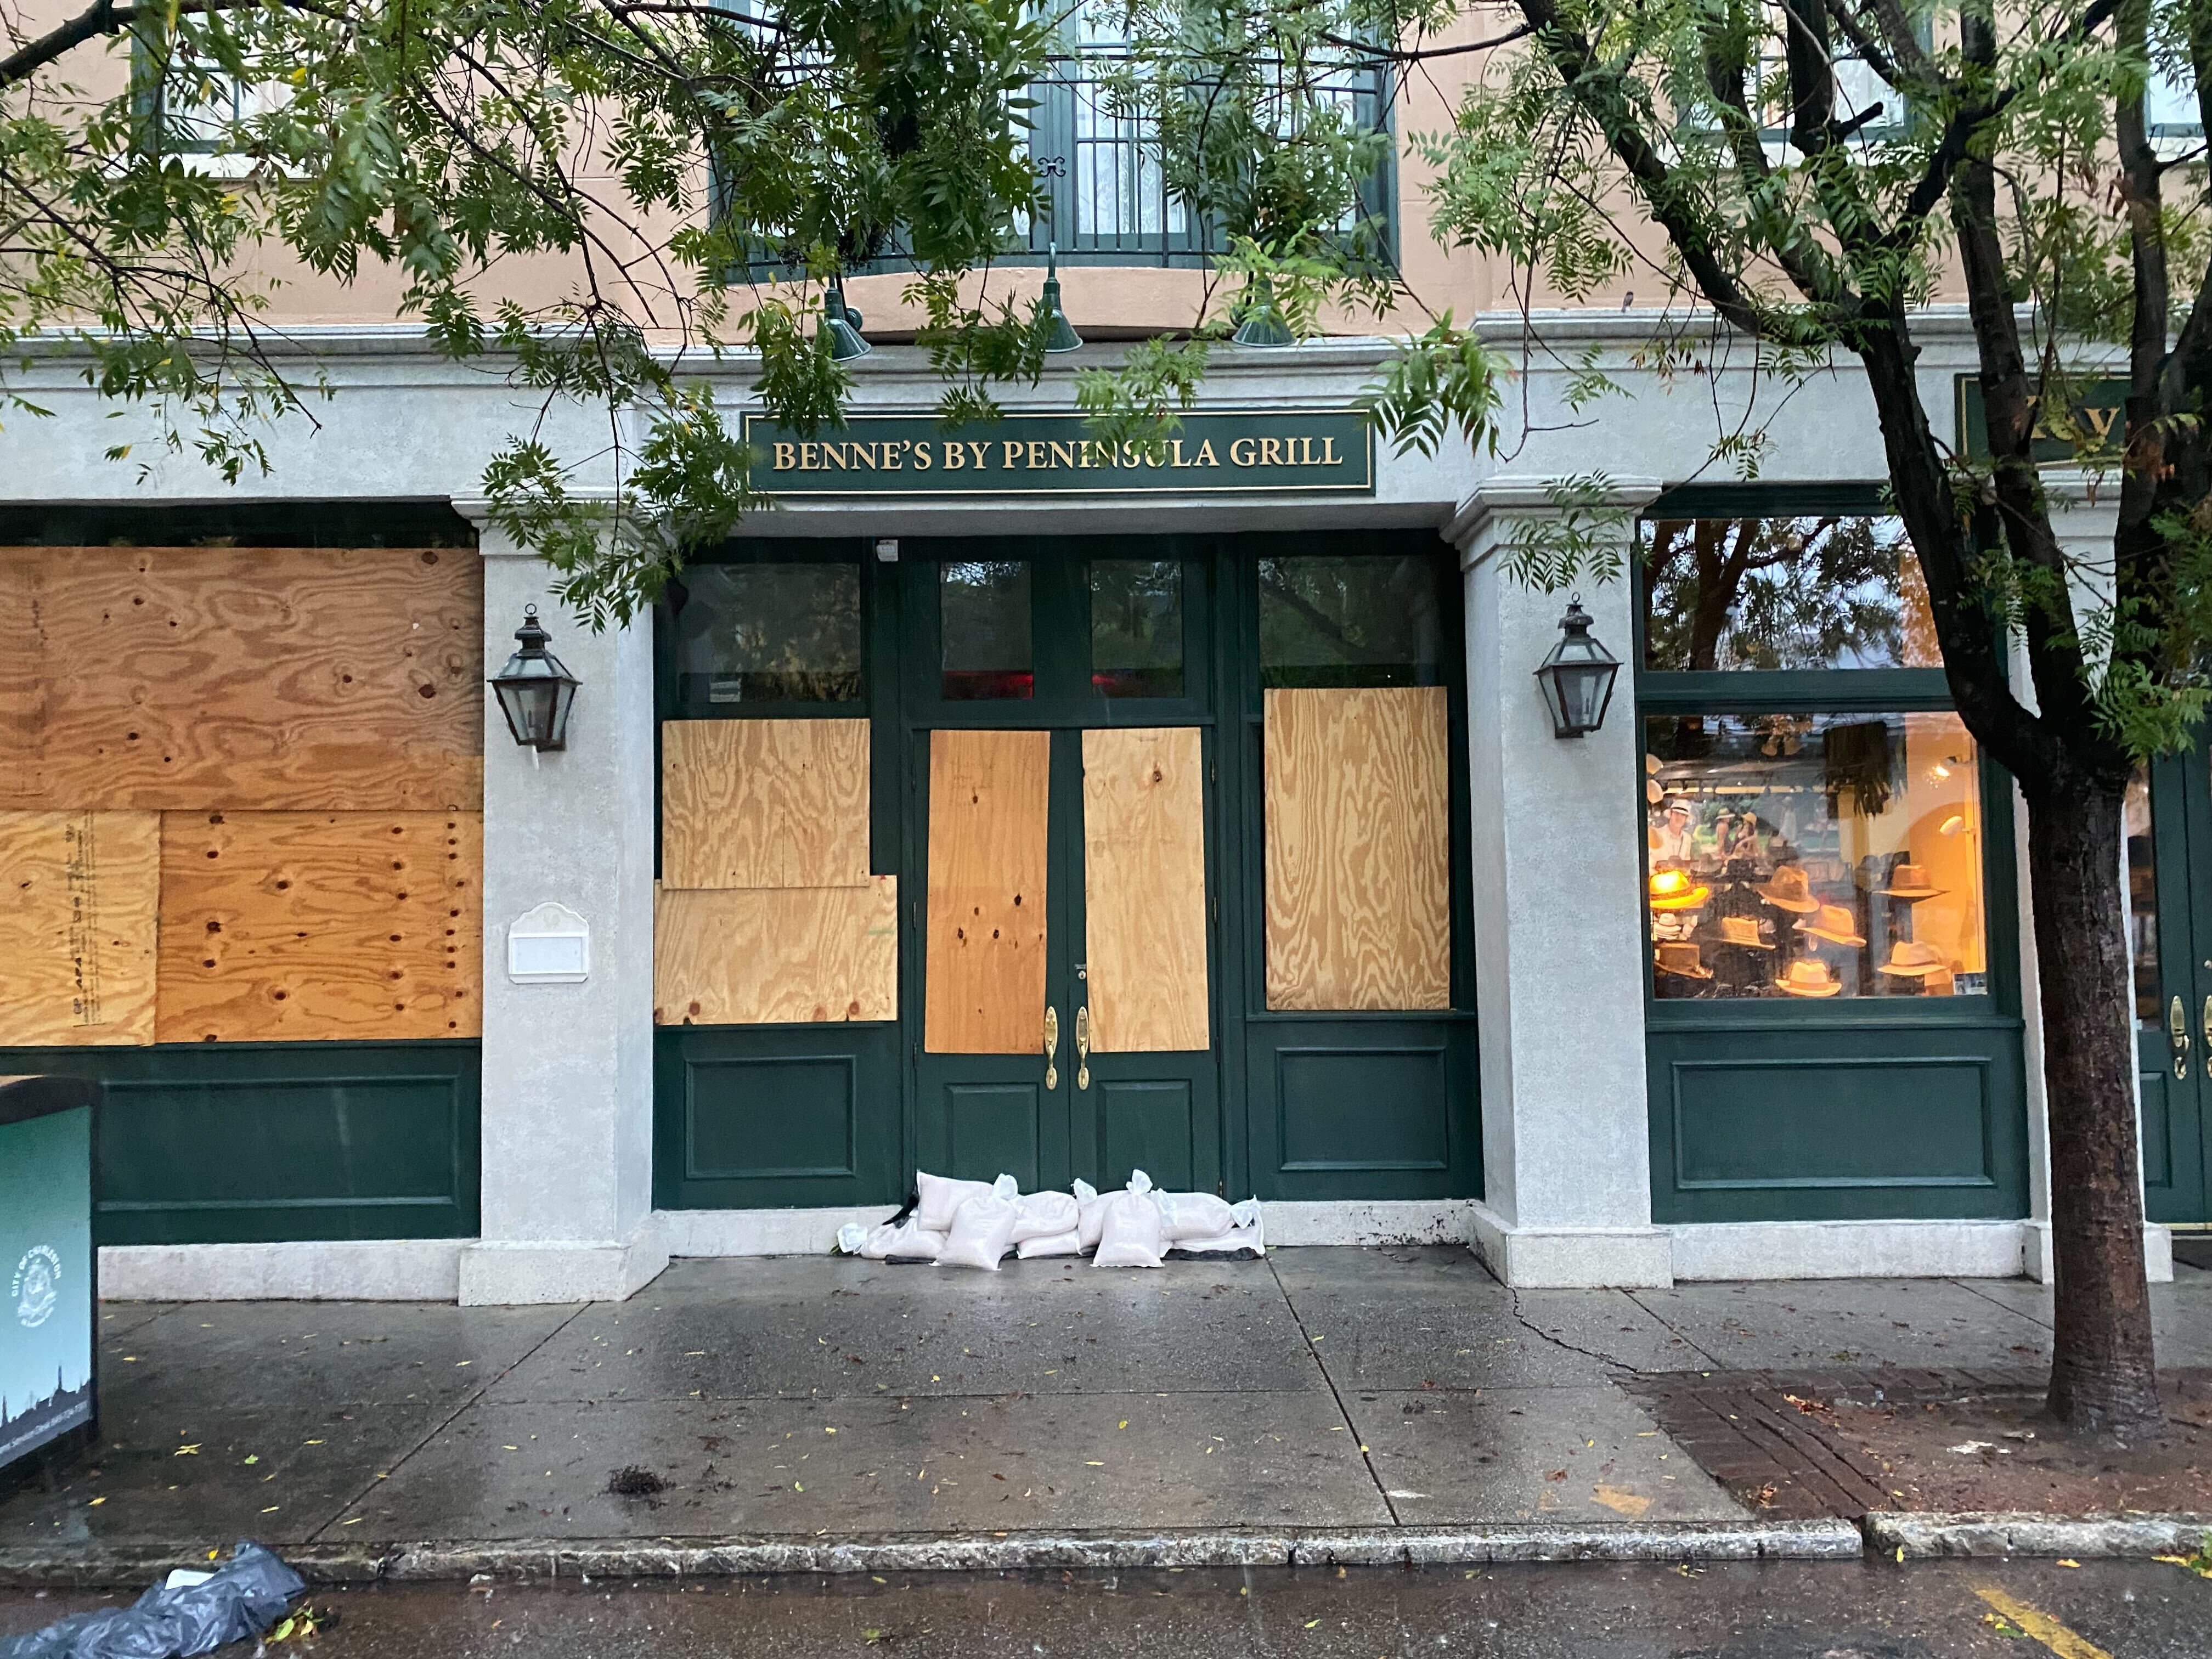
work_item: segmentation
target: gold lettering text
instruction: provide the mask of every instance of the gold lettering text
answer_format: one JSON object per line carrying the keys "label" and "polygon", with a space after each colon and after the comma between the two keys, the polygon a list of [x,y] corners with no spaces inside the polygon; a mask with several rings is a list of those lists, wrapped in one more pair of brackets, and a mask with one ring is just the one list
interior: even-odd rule
{"label": "gold lettering text", "polygon": [[1003,443],[1003,456],[1002,465],[1007,469],[1012,469],[1022,462],[1024,453],[1024,446],[1018,441],[1007,441]]}
{"label": "gold lettering text", "polygon": [[793,443],[779,441],[774,445],[775,456],[774,470],[779,471],[793,470],[796,464],[796,447]]}
{"label": "gold lettering text", "polygon": [[1248,438],[1238,438],[1231,444],[1231,459],[1233,465],[1248,469],[1257,465],[1257,451],[1254,440]]}
{"label": "gold lettering text", "polygon": [[1200,450],[1192,465],[1200,466],[1217,466],[1220,465],[1210,440],[1201,440]]}
{"label": "gold lettering text", "polygon": [[1050,442],[1051,465],[1055,468],[1063,466],[1074,467],[1077,464],[1075,450],[1072,445],[1055,441]]}
{"label": "gold lettering text", "polygon": [[1322,464],[1325,465],[1337,465],[1342,464],[1341,459],[1336,455],[1334,448],[1334,440],[1333,436],[1324,438],[1324,450]]}

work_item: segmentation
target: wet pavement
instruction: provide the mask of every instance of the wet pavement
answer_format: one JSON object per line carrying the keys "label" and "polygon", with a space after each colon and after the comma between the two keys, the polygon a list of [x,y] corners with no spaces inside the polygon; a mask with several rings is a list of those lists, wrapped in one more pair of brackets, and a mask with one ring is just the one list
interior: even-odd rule
{"label": "wet pavement", "polygon": [[[1692,1567],[1565,1565],[1476,1569],[1265,1571],[725,1580],[690,1585],[401,1586],[314,1593],[310,1604],[337,1619],[312,1642],[283,1647],[327,1659],[678,1659],[758,1651],[787,1659],[882,1655],[903,1659],[1039,1659],[1045,1656],[1115,1656],[1116,1659],[1218,1659],[1293,1654],[1303,1659],[1407,1659],[1441,1654],[1515,1659],[1985,1659],[2057,1654],[2063,1659],[2203,1659],[2212,1620],[2212,1585],[2167,1564],[2089,1562],[2075,1570],[2049,1563],[1779,1564]],[[0,1638],[100,1602],[94,1595],[0,1591]]]}
{"label": "wet pavement", "polygon": [[[1686,1285],[1665,1291],[1507,1291],[1462,1248],[1281,1249],[1261,1263],[1176,1263],[1157,1272],[1118,1272],[1059,1261],[1010,1262],[999,1275],[823,1258],[680,1261],[629,1303],[552,1309],[331,1303],[112,1304],[103,1311],[102,1448],[53,1486],[0,1498],[0,1552],[92,1545],[566,1540],[1170,1528],[1726,1520],[1747,1514],[1619,1383],[1640,1374],[1823,1365],[1941,1367],[1996,1379],[2037,1379],[2049,1346],[2049,1292],[2019,1281],[1850,1281]],[[2212,1273],[2191,1268],[2154,1294],[2169,1364],[2212,1360]]]}

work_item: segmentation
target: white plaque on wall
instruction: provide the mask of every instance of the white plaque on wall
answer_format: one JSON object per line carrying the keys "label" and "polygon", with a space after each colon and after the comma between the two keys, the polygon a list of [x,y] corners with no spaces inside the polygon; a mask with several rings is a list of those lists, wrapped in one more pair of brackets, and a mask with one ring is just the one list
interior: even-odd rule
{"label": "white plaque on wall", "polygon": [[537,906],[516,920],[508,928],[508,978],[516,983],[580,983],[590,977],[590,929],[586,919],[562,904],[550,902]]}

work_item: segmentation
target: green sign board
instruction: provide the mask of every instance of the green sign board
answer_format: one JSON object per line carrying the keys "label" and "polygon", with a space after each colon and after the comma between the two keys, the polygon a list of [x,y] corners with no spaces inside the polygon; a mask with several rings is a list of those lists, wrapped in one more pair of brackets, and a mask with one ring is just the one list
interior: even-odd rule
{"label": "green sign board", "polygon": [[[2118,463],[2124,439],[2124,409],[2130,383],[2124,379],[2099,377],[2078,380],[2073,419],[2078,439],[2053,434],[2046,419],[2040,419],[2033,438],[2032,453],[2038,468]],[[1955,379],[1959,453],[1978,461],[1990,457],[1985,413],[1978,376],[1960,374]]]}
{"label": "green sign board", "polygon": [[745,416],[743,436],[754,453],[752,483],[762,490],[784,496],[893,497],[1071,495],[1306,494],[1372,495],[1375,487],[1373,433],[1362,410],[1337,408],[1310,410],[1213,410],[1183,414],[1175,436],[1141,443],[1110,444],[1092,436],[1085,416],[1075,414],[1008,414],[999,421],[947,429],[928,415],[852,414],[841,429],[803,438],[760,415]]}
{"label": "green sign board", "polygon": [[94,1262],[91,1232],[93,1115],[84,1086],[62,1079],[0,1078],[0,1469],[77,1431],[93,1421]]}

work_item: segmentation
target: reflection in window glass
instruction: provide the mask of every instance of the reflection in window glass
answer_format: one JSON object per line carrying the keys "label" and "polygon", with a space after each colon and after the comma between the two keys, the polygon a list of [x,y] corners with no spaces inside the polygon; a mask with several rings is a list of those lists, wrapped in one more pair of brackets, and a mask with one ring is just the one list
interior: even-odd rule
{"label": "reflection in window glass", "polygon": [[1259,563],[1260,647],[1263,687],[1432,685],[1442,683],[1443,629],[1438,561],[1426,556],[1373,557],[1324,556],[1261,559]]}
{"label": "reflection in window glass", "polygon": [[1807,517],[1647,520],[1644,532],[1645,666],[1656,672],[1941,667],[1924,581],[1899,520],[1829,514]]}
{"label": "reflection in window glass", "polygon": [[687,568],[675,591],[680,696],[685,702],[725,703],[854,702],[862,696],[862,625],[859,568],[852,564],[785,562],[699,565]]}
{"label": "reflection in window glass", "polygon": [[2140,1030],[2164,1031],[2157,910],[2157,878],[2153,804],[2148,768],[2138,765],[2123,801],[2129,905],[2129,935],[2131,951],[2136,1024]]}
{"label": "reflection in window glass", "polygon": [[1094,691],[1108,697],[1180,696],[1184,691],[1182,568],[1179,560],[1100,560],[1091,562],[1091,677]]}
{"label": "reflection in window glass", "polygon": [[940,566],[942,696],[950,701],[1032,697],[1035,691],[1031,636],[1031,585],[1030,564],[1015,561],[949,561]]}
{"label": "reflection in window glass", "polygon": [[1662,998],[1801,998],[1943,996],[1987,994],[1979,793],[1976,747],[1955,714],[1670,715],[1645,719],[1648,890],[1655,994]]}

